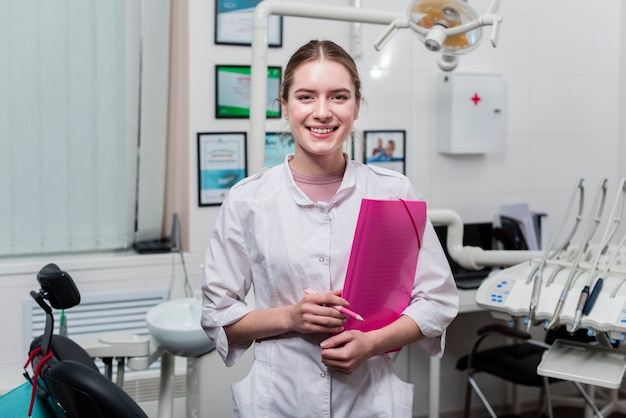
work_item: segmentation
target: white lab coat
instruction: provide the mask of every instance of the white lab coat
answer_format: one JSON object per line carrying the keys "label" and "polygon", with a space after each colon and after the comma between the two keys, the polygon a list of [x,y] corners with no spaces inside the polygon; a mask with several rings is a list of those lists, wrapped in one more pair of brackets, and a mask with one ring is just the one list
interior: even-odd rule
{"label": "white lab coat", "polygon": [[[296,186],[287,163],[262,171],[234,185],[222,206],[211,234],[205,262],[202,325],[227,365],[235,364],[250,344],[229,344],[223,327],[238,320],[252,310],[245,302],[246,295],[253,284],[256,309],[294,304],[303,296],[303,289],[312,288],[322,292],[342,288],[360,205],[361,198],[397,199],[417,199],[407,177],[393,171],[349,161],[339,190],[329,203],[314,203]],[[411,417],[413,388],[394,374],[390,355],[375,356],[350,375],[329,371],[321,361],[319,344],[327,335],[290,333],[254,342],[254,362],[246,378],[232,386],[235,415],[243,417]],[[427,222],[420,252],[411,303],[404,313],[417,323],[425,337],[416,342],[428,355],[443,355],[446,328],[457,313],[458,295],[447,261],[431,223]]]}

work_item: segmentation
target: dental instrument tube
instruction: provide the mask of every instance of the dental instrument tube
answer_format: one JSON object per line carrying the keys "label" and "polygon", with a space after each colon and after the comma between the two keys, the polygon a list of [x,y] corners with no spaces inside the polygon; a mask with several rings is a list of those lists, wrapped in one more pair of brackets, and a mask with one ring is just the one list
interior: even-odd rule
{"label": "dental instrument tube", "polygon": [[542,282],[541,278],[537,276],[543,273],[536,271],[533,275],[533,288],[529,308],[529,312],[526,323],[526,331],[529,332],[531,326],[534,319],[535,313],[538,303]]}
{"label": "dental instrument tube", "polygon": [[608,179],[604,178],[601,182],[595,196],[591,212],[591,217],[587,225],[583,239],[580,244],[574,261],[571,265],[569,275],[562,290],[552,317],[550,321],[544,326],[546,330],[554,327],[558,322],[566,299],[581,261],[583,254],[595,232],[600,222],[606,196],[607,185]]}
{"label": "dental instrument tube", "polygon": [[579,325],[583,315],[584,308],[589,298],[589,290],[590,292],[589,286],[584,286],[583,290],[581,291],[575,313],[575,315],[570,332],[571,335],[576,331]]}
{"label": "dental instrument tube", "polygon": [[[622,179],[614,205],[611,212],[609,224],[608,224],[598,250],[596,252],[588,278],[587,285],[591,286],[593,282],[594,274],[597,268],[601,256],[605,254],[609,247],[609,245],[619,228],[625,203],[626,195],[626,179]],[[604,273],[599,277],[604,277]]]}
{"label": "dental instrument tube", "polygon": [[[572,192],[567,207],[566,214],[563,218],[556,234],[548,248],[544,253],[540,262],[537,268],[531,272],[528,279],[533,281],[533,286],[529,308],[529,312],[525,322],[526,324],[526,331],[530,333],[530,328],[535,319],[535,314],[539,301],[541,290],[543,283],[543,271],[548,258],[555,257],[568,246],[581,220],[583,210],[584,192],[583,183],[584,179],[580,178]],[[555,249],[557,240],[565,228],[566,222],[569,218],[577,195],[579,196],[579,204],[578,215],[575,219],[574,227],[565,240],[559,247]]]}

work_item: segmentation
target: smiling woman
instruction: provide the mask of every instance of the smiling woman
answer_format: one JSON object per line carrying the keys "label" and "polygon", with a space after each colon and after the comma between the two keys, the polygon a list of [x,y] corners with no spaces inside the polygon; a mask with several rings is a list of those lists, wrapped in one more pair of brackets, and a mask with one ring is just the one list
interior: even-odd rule
{"label": "smiling woman", "polygon": [[[169,0],[142,2],[138,0],[85,1],[60,3],[37,0],[29,2],[0,2],[0,12],[6,23],[0,32],[0,92],[0,188],[0,256],[119,249],[129,247],[137,234],[146,239],[159,237],[150,235],[161,231],[167,99]],[[139,153],[143,160],[138,164]]]}
{"label": "smiling woman", "polygon": [[[305,416],[364,416],[408,417],[412,415],[413,387],[395,376],[392,360],[387,352],[415,341],[428,355],[441,356],[444,344],[444,330],[457,313],[457,294],[449,266],[432,225],[428,222],[423,238],[410,304],[394,323],[368,332],[343,328],[347,317],[342,311],[349,304],[341,295],[357,219],[362,199],[417,199],[416,194],[408,179],[399,172],[350,161],[342,150],[360,113],[361,85],[355,63],[345,50],[333,42],[312,40],[297,50],[287,64],[281,89],[281,105],[295,143],[295,150],[281,163],[238,182],[230,191],[221,207],[209,240],[204,273],[202,324],[226,364],[233,365],[253,343],[255,359],[248,377],[232,386],[235,414],[238,418],[263,415],[290,417],[295,409]],[[253,285],[255,302],[253,310],[244,300]],[[306,289],[315,289],[314,294],[307,294]]]}

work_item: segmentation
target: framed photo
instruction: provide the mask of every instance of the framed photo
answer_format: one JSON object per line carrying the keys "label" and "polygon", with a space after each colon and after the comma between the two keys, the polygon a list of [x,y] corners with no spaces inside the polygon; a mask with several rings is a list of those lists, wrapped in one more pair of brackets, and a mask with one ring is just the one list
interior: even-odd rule
{"label": "framed photo", "polygon": [[[216,112],[215,116],[217,119],[224,118],[249,118],[250,114],[250,109],[251,67],[248,65],[216,65],[215,78],[216,85],[215,106]],[[281,118],[281,110],[280,103],[278,99],[282,71],[281,67],[268,67],[267,80],[266,118]]]}
{"label": "framed photo", "polygon": [[295,142],[293,136],[288,132],[266,132],[265,139],[265,152],[264,163],[265,167],[271,167],[283,163],[285,160],[286,155],[291,154],[295,152]]}
{"label": "framed photo", "polygon": [[373,164],[391,169],[399,172],[405,175],[405,156],[406,134],[405,130],[388,130],[384,131],[363,131],[365,145],[363,161],[367,164]]}
{"label": "framed photo", "polygon": [[[253,20],[254,9],[259,4],[261,0],[216,0],[215,5],[215,44],[250,46],[252,42]],[[269,47],[281,47],[283,34],[283,21],[282,16],[270,15],[268,22],[267,35]]]}
{"label": "framed photo", "polygon": [[199,206],[219,205],[223,202],[230,188],[236,183],[247,175],[246,154],[246,145],[247,136],[246,132],[216,132],[212,133],[197,133],[198,147],[198,190]]}

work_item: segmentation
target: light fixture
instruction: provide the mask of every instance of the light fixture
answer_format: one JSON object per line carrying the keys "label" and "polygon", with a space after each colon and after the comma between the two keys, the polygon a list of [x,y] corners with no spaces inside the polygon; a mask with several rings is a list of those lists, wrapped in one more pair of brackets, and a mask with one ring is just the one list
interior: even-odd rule
{"label": "light fixture", "polygon": [[481,26],[461,34],[450,36],[446,35],[444,29],[455,28],[468,23],[478,18],[475,12],[465,3],[461,1],[437,0],[416,0],[410,5],[408,13],[409,18],[408,22],[409,26],[418,36],[429,50],[436,52],[442,50],[447,53],[454,54],[468,52],[476,47],[480,42],[482,33]]}
{"label": "light fixture", "polygon": [[478,46],[482,38],[482,26],[493,25],[491,40],[492,46],[496,47],[501,17],[496,13],[499,6],[499,0],[494,0],[487,12],[480,16],[463,0],[415,0],[409,6],[407,16],[391,23],[386,31],[375,45],[376,50],[380,50],[384,45],[399,28],[411,28],[429,51],[441,53],[438,64],[443,71],[452,71],[458,64],[457,56],[471,51]]}

